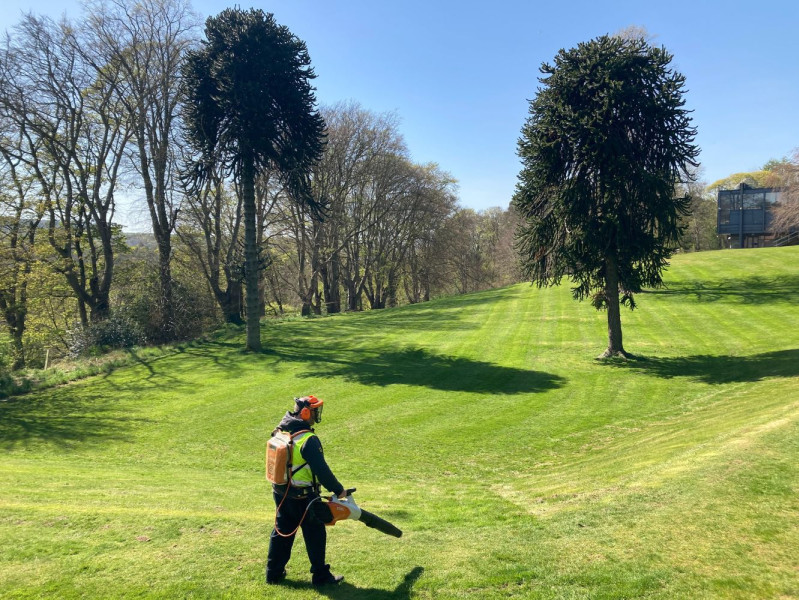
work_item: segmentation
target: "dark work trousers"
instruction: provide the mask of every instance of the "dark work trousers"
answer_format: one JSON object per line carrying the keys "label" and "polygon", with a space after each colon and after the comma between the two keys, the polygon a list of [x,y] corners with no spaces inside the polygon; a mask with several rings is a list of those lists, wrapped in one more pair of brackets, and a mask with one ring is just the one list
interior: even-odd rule
{"label": "dark work trousers", "polygon": [[[302,522],[301,529],[311,566],[310,573],[323,573],[327,568],[325,563],[326,543],[326,529],[324,523],[333,520],[330,510],[320,499],[312,503]],[[277,526],[281,533],[289,533],[295,530],[303,517],[306,509],[316,496],[301,498],[293,498],[289,497],[281,504],[283,493],[272,492],[276,505],[280,507],[276,517]],[[273,529],[270,539],[266,572],[267,578],[276,577],[282,573],[290,558],[295,534],[288,537],[282,537]]]}

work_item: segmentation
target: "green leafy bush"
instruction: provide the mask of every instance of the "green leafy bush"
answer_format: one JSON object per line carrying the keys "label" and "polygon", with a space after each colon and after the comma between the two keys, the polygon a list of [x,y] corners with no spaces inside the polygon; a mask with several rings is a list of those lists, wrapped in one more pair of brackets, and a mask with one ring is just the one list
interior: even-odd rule
{"label": "green leafy bush", "polygon": [[147,340],[144,330],[139,322],[128,313],[125,309],[115,311],[107,320],[91,324],[86,330],[78,329],[70,332],[69,354],[73,357],[98,354],[106,350],[131,347],[145,344]]}

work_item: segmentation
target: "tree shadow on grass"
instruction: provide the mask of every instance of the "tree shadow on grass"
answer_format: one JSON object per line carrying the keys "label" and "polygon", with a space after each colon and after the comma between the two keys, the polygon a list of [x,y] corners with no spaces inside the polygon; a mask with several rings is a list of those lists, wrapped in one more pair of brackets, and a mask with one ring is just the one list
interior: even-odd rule
{"label": "tree shadow on grass", "polygon": [[[10,450],[17,447],[25,447],[42,442],[53,444],[65,450],[116,441],[132,441],[131,433],[152,419],[132,416],[131,412],[151,393],[168,389],[174,393],[191,394],[200,389],[187,374],[199,369],[219,369],[231,377],[241,376],[241,360],[262,360],[258,355],[245,356],[238,345],[221,342],[210,342],[200,345],[194,345],[177,350],[187,360],[175,360],[175,354],[143,359],[134,350],[129,353],[134,362],[145,371],[134,379],[129,376],[116,377],[116,369],[102,375],[102,379],[77,381],[70,384],[10,398],[0,402],[0,449]],[[118,403],[119,399],[124,401],[124,408]]]}
{"label": "tree shadow on grass", "polygon": [[313,363],[312,370],[305,376],[322,377],[339,377],[365,385],[382,387],[394,384],[412,385],[445,391],[507,394],[534,393],[561,387],[565,382],[564,377],[544,372],[500,366],[491,363],[464,358],[438,355],[421,348],[364,352],[352,352],[334,355],[326,353],[309,354],[300,352],[296,354],[285,348],[274,352],[283,359],[309,361]]}
{"label": "tree shadow on grass", "polygon": [[[243,343],[213,340],[177,347],[175,353],[149,358],[142,358],[134,351],[127,352],[135,363],[147,370],[148,375],[136,379],[135,386],[146,384],[156,388],[185,389],[189,386],[180,377],[185,373],[191,373],[199,369],[207,370],[217,368],[223,371],[232,378],[238,376],[243,372],[242,362],[246,360],[258,360],[258,353],[246,353]],[[113,371],[105,374],[108,385],[118,389],[128,389],[131,385],[117,383],[112,380]]]}
{"label": "tree shadow on grass", "polygon": [[[147,370],[147,376],[136,378],[136,386],[139,391],[143,391],[149,388],[177,387],[182,382],[171,373],[175,370],[160,366],[170,357],[169,355],[147,358],[143,358],[134,350],[128,350],[127,353],[131,358],[135,364]],[[129,388],[128,384],[121,384],[114,380],[115,373],[119,369],[112,369],[102,375],[104,382],[113,389],[122,390]],[[124,365],[127,367],[133,365]]]}
{"label": "tree shadow on grass", "polygon": [[[402,600],[410,598],[414,584],[421,576],[424,570],[422,566],[417,566],[406,574],[402,582],[393,590],[386,590],[375,588],[358,588],[345,580],[334,586],[323,586],[315,589],[319,594],[335,600]],[[293,582],[286,582],[286,587],[298,589],[308,589],[312,585]]]}
{"label": "tree shadow on grass", "polygon": [[430,310],[438,314],[442,310],[454,310],[460,313],[463,307],[476,306],[487,304],[493,308],[498,301],[511,300],[517,298],[525,293],[523,287],[515,284],[504,287],[472,292],[458,293],[437,297],[432,300],[381,309],[372,309],[363,313],[367,315],[371,314],[387,316],[395,311],[398,313]]}
{"label": "tree shadow on grass", "polygon": [[[178,350],[181,355],[207,361],[209,366],[213,366],[222,369],[231,377],[239,376],[243,371],[242,362],[248,360],[257,360],[258,353],[248,353],[245,349],[243,342],[215,340],[192,345]],[[189,370],[197,368],[197,363],[189,363]]]}
{"label": "tree shadow on grass", "polygon": [[745,356],[722,356],[700,355],[681,357],[638,357],[629,361],[614,361],[607,364],[616,367],[645,373],[664,378],[685,377],[695,379],[710,384],[722,384],[736,382],[755,382],[770,377],[799,377],[799,349],[792,349]]}
{"label": "tree shadow on grass", "polygon": [[84,387],[75,393],[67,388],[59,388],[48,393],[16,397],[0,402],[0,449],[11,450],[19,446],[26,447],[34,443],[43,441],[54,444],[65,450],[89,444],[103,444],[109,441],[128,441],[130,432],[148,419],[134,417],[119,411],[114,402],[103,396],[94,395]]}
{"label": "tree shadow on grass", "polygon": [[266,333],[265,344],[271,346],[271,335],[281,335],[276,330],[286,328],[300,336],[318,336],[318,329],[306,327],[310,322],[329,332],[335,331],[337,335],[345,336],[348,340],[373,337],[372,327],[384,331],[388,330],[429,331],[458,331],[473,330],[483,326],[480,322],[471,318],[471,313],[462,309],[468,307],[486,305],[494,309],[500,303],[519,297],[523,291],[515,286],[503,289],[478,292],[464,296],[454,296],[394,308],[376,309],[360,312],[346,312],[334,315],[298,319],[291,321],[266,321],[264,330]]}
{"label": "tree shadow on grass", "polygon": [[778,302],[799,303],[799,275],[783,276],[769,278],[759,276],[743,279],[729,279],[721,281],[692,281],[668,285],[667,287],[655,290],[647,290],[646,293],[658,296],[684,296],[700,302],[726,302],[750,304],[767,304]]}

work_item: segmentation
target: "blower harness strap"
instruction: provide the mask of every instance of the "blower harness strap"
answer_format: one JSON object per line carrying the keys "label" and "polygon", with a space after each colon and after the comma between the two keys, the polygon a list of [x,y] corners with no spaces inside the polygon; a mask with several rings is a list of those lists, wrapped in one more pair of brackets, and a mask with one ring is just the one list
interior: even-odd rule
{"label": "blower harness strap", "polygon": [[319,491],[319,485],[315,475],[312,471],[312,487],[316,495],[308,504],[297,526],[289,533],[284,533],[279,530],[277,518],[281,508],[288,497],[292,484],[292,479],[291,475],[303,468],[307,463],[303,463],[294,469],[291,464],[291,460],[293,456],[293,443],[294,437],[302,433],[305,433],[311,430],[303,430],[295,433],[291,436],[292,442],[292,446],[289,450],[289,463],[288,467],[289,475],[288,481],[286,485],[284,494],[276,510],[274,526],[275,532],[281,537],[287,538],[294,536],[301,526],[305,519],[312,504],[320,500]]}
{"label": "blower harness strap", "polygon": [[279,530],[277,520],[277,515],[279,512],[288,495],[288,485],[286,492],[277,508],[276,512],[274,528],[276,533],[281,537],[287,538],[293,536],[300,528],[305,519],[310,508],[313,503],[321,500],[321,496],[317,496],[309,502],[298,525],[289,533],[284,533]]}

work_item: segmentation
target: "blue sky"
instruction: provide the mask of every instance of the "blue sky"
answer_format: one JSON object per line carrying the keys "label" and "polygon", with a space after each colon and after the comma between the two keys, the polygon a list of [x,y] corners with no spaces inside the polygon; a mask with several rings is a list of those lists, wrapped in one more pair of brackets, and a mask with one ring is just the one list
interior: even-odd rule
{"label": "blue sky", "polygon": [[[705,180],[710,182],[734,172],[757,169],[769,159],[783,157],[799,146],[799,5],[797,0],[774,0],[768,3],[707,1],[539,2],[507,0],[489,2],[416,0],[386,1],[276,0],[252,5],[274,13],[277,20],[306,42],[316,73],[317,98],[323,105],[353,99],[372,112],[395,111],[414,161],[437,163],[459,181],[460,204],[478,209],[509,204],[519,168],[515,145],[527,113],[528,100],[536,94],[539,64],[551,60],[559,49],[632,25],[642,26],[674,55],[673,65],[687,77],[687,107],[693,111]],[[71,0],[5,0],[0,22],[2,30],[18,22],[21,12],[31,10],[38,14],[79,16],[79,4]],[[233,4],[217,0],[194,0],[194,8],[203,16],[213,15]]]}

